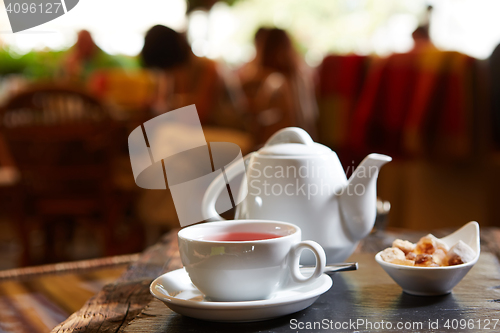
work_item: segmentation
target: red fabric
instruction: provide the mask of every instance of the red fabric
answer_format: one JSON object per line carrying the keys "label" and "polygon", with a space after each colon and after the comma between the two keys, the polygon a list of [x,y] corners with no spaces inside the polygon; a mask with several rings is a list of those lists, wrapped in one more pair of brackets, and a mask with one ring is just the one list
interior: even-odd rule
{"label": "red fabric", "polygon": [[359,91],[364,74],[364,70],[366,66],[366,57],[357,55],[350,55],[344,56],[332,55],[324,58],[319,71],[319,83],[320,97],[339,95],[354,97]]}
{"label": "red fabric", "polygon": [[351,147],[358,152],[375,151],[395,155],[401,154],[401,147],[402,129],[407,117],[411,100],[415,87],[417,72],[413,65],[415,54],[396,54],[375,64],[369,74],[353,116],[351,127]]}
{"label": "red fabric", "polygon": [[375,63],[369,71],[361,94],[351,120],[348,142],[351,149],[360,155],[372,152],[386,153],[394,157],[425,154],[446,155],[452,158],[464,158],[471,153],[472,136],[471,127],[471,99],[472,81],[469,74],[474,63],[473,59],[454,52],[434,52],[426,55],[419,53],[397,54]]}
{"label": "red fabric", "polygon": [[321,141],[336,150],[340,158],[346,160],[350,160],[351,156],[346,144],[352,115],[362,87],[370,59],[366,56],[352,55],[343,56],[335,55],[324,57],[322,64],[318,69],[318,103],[320,119],[318,128]]}
{"label": "red fabric", "polygon": [[473,127],[473,87],[474,83],[472,74],[474,70],[475,60],[462,54],[454,52],[442,52],[436,55],[436,62],[439,67],[422,69],[420,75],[409,118],[406,124],[404,143],[407,154],[414,155],[430,155],[440,158],[462,159],[472,155]]}

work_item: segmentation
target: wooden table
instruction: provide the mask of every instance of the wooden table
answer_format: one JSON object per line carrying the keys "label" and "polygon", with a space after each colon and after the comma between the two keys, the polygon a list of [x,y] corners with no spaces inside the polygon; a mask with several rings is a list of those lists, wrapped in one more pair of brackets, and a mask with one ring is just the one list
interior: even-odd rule
{"label": "wooden table", "polygon": [[49,331],[74,312],[81,308],[87,300],[98,292],[106,285],[113,282],[123,274],[131,262],[138,260],[139,255],[135,254],[72,262],[5,270],[0,270],[0,332],[33,333],[45,333]]}
{"label": "wooden table", "polygon": [[[260,322],[237,324],[207,322],[178,315],[150,295],[148,290],[150,282],[159,275],[182,266],[178,254],[176,231],[169,233],[157,244],[145,251],[139,260],[131,266],[120,279],[104,288],[87,302],[85,306],[55,328],[53,332],[241,332],[351,331],[387,331],[389,322],[395,330],[399,322],[407,328],[394,331],[479,331],[489,324],[490,331],[500,331],[500,322],[493,328],[500,316],[500,280],[498,258],[500,254],[500,230],[496,228],[482,229],[482,254],[477,264],[454,290],[452,294],[436,297],[418,297],[405,294],[378,265],[374,259],[374,253],[390,245],[394,237],[416,241],[423,233],[400,230],[373,233],[362,242],[356,252],[348,261],[359,261],[359,271],[339,273],[333,276],[334,286],[307,309],[281,318]],[[451,230],[443,230],[433,233],[438,237],[448,234]],[[351,322],[361,323],[365,323],[354,327]],[[456,325],[467,323],[465,328]],[[446,328],[447,322],[451,328]]]}

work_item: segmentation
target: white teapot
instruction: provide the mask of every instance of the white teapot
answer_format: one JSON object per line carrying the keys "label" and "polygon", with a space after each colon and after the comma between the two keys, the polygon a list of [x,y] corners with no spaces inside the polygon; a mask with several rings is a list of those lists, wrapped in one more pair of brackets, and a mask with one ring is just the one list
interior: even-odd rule
{"label": "white teapot", "polygon": [[[241,202],[236,208],[235,219],[260,219],[292,222],[302,229],[302,239],[313,240],[319,243],[325,250],[328,263],[344,262],[353,252],[359,241],[370,233],[375,222],[376,214],[376,180],[381,166],[392,160],[389,156],[378,154],[370,154],[361,163],[348,181],[336,153],[327,147],[314,142],[306,131],[294,127],[281,130],[274,134],[260,150],[245,156],[247,187],[243,186],[240,192]],[[209,186],[202,202],[203,215],[214,220],[223,220],[214,209],[218,195],[226,185],[222,174]],[[228,180],[232,179],[243,169],[230,166],[225,170]],[[303,253],[301,260],[302,264],[314,264],[314,256],[310,253]]]}

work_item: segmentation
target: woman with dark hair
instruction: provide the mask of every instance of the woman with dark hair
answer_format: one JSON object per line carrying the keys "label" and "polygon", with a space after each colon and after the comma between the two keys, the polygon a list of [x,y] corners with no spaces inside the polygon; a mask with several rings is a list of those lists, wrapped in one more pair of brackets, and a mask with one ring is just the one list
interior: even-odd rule
{"label": "woman with dark hair", "polygon": [[224,84],[218,72],[216,63],[206,58],[197,57],[192,53],[185,36],[165,26],[155,25],[146,34],[141,56],[142,62],[145,67],[155,70],[157,79],[157,93],[152,104],[153,111],[158,114],[189,105],[195,104],[202,123],[220,125],[220,112],[222,100],[224,93]]}
{"label": "woman with dark hair", "polygon": [[292,126],[302,127],[314,137],[316,133],[317,106],[314,93],[314,87],[311,73],[296,52],[288,35],[284,30],[273,28],[266,30],[261,41],[260,50],[255,60],[255,69],[253,75],[241,76],[242,84],[247,95],[251,111],[254,116],[254,132],[257,141],[262,143],[266,141],[273,133],[282,128]]}
{"label": "woman with dark hair", "polygon": [[266,69],[276,71],[288,76],[295,75],[301,65],[297,54],[294,49],[291,41],[287,33],[283,30],[275,28],[268,31],[266,38],[263,44],[263,48],[261,62],[261,66]]}
{"label": "woman with dark hair", "polygon": [[255,32],[254,39],[255,51],[255,55],[254,59],[243,65],[238,71],[239,76],[241,81],[246,82],[254,77],[258,71],[260,67],[264,45],[266,40],[266,36],[270,29],[265,27],[261,27]]}
{"label": "woman with dark hair", "polygon": [[186,63],[189,59],[189,47],[184,37],[175,31],[165,26],[160,25],[156,25],[149,30],[146,35],[143,50],[142,48],[141,57],[146,68],[170,69]]}
{"label": "woman with dark hair", "polygon": [[[141,55],[143,65],[155,72],[157,80],[157,93],[152,104],[152,108],[157,114],[166,112],[190,105],[195,104],[203,127],[204,136],[208,142],[233,142],[238,144],[245,153],[251,146],[251,141],[245,133],[238,131],[242,126],[240,115],[230,99],[230,94],[223,78],[223,72],[218,70],[218,66],[214,61],[196,56],[192,53],[184,35],[164,26],[156,25],[147,32]],[[142,191],[137,204],[137,211],[142,220],[148,224],[148,230],[152,237],[156,237],[155,232],[167,228],[179,227],[179,224],[170,191]],[[197,164],[178,157],[176,166],[183,169],[186,174],[201,174],[206,171],[203,163]],[[148,138],[152,146],[163,144],[166,136],[169,141],[172,128],[166,124],[164,128],[158,129],[159,136]],[[192,133],[179,127],[178,135],[168,144],[175,145],[191,139]],[[205,190],[200,187],[199,191]]]}

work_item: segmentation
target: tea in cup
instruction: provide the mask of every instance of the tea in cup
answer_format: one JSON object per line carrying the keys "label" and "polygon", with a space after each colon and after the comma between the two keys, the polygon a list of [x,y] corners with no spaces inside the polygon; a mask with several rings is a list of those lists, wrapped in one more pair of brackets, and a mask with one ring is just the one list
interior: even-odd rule
{"label": "tea in cup", "polygon": [[[192,282],[210,301],[241,301],[260,300],[268,298],[276,291],[287,288],[291,283],[305,283],[319,277],[323,273],[326,263],[326,258],[323,248],[314,241],[301,241],[301,231],[299,227],[289,223],[273,221],[253,220],[233,220],[235,221],[211,222],[190,226],[178,232],[179,249],[182,262]],[[312,275],[305,277],[299,270],[300,253],[305,249],[311,250],[316,258],[316,266]]]}

